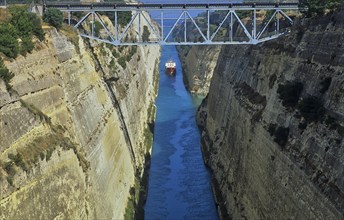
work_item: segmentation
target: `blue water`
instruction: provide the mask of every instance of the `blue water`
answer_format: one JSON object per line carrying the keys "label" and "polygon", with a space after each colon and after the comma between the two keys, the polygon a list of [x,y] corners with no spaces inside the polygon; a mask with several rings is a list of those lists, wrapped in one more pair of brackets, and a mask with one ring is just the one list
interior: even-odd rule
{"label": "blue water", "polygon": [[[148,195],[145,207],[145,219],[171,219],[175,220],[182,219],[218,219],[210,183],[210,176],[203,162],[200,146],[200,135],[195,122],[195,115],[197,106],[200,102],[199,98],[191,96],[185,89],[183,82],[181,64],[178,58],[177,52],[175,46],[167,46],[162,48],[162,55],[160,63],[160,77],[159,94],[156,102],[157,108],[157,116],[156,121],[148,190]],[[165,62],[171,58],[177,62],[177,73],[175,77],[171,77],[165,74],[164,69]]]}
{"label": "blue water", "polygon": [[[175,46],[164,46],[162,49],[162,54],[159,67],[160,71],[159,94],[156,102],[157,108],[157,116],[156,120],[148,189],[148,194],[145,206],[145,219],[151,220],[160,219],[170,219],[174,220],[185,219],[195,219],[218,220],[214,199],[212,193],[210,175],[203,162],[202,154],[200,148],[200,135],[195,121],[196,107],[200,104],[201,98],[193,97],[187,92],[183,83],[183,75],[181,66]],[[165,62],[172,58],[177,64],[177,72],[175,77],[171,77],[165,74]],[[169,26],[172,26],[174,21],[166,21],[165,26],[167,34]],[[165,15],[169,15],[178,17],[178,13],[165,11]],[[167,2],[160,0],[144,0],[145,3],[152,2]],[[187,2],[180,0],[174,0],[173,3],[182,2]],[[160,17],[158,13],[152,15],[152,17]],[[206,2],[206,0],[200,0],[197,2]]]}

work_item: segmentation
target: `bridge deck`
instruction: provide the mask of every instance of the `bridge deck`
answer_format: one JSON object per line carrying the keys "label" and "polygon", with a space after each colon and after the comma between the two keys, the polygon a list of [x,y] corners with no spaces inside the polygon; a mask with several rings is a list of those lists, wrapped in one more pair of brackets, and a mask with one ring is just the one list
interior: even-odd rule
{"label": "bridge deck", "polygon": [[269,9],[294,10],[298,10],[298,4],[296,3],[239,3],[208,3],[210,4],[202,3],[174,4],[155,4],[147,3],[149,4],[139,3],[133,3],[127,4],[119,3],[65,3],[59,2],[57,3],[47,3],[45,7],[52,8],[56,8],[62,10],[86,10],[109,11],[129,11],[141,9],[142,10],[172,10],[179,9],[198,10],[202,9],[211,10],[226,10],[230,9],[239,10]]}

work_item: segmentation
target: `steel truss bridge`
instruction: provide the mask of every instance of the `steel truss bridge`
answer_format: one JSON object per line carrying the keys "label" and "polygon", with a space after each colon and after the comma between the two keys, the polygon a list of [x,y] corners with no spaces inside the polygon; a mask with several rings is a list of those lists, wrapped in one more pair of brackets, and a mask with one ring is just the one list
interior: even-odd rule
{"label": "steel truss bridge", "polygon": [[[68,23],[76,28],[81,29],[81,36],[91,39],[115,45],[212,45],[239,44],[256,44],[277,38],[282,35],[290,31],[290,27],[293,23],[292,19],[287,13],[291,11],[299,10],[297,3],[235,3],[231,4],[227,3],[201,4],[203,3],[177,4],[154,4],[132,3],[123,4],[107,3],[53,3],[45,2],[45,8],[55,8],[65,12]],[[102,14],[110,12],[113,16],[112,26],[103,20]],[[125,27],[120,26],[123,13],[127,13],[131,18]],[[144,29],[149,30],[149,37],[143,37]],[[75,14],[79,14],[79,18],[75,18]],[[154,19],[148,18],[150,14]]]}

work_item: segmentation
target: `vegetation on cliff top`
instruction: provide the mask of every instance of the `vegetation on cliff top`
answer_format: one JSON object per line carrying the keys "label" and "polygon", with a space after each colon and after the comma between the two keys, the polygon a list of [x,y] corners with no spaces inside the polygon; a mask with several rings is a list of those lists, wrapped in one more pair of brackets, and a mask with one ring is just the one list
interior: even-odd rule
{"label": "vegetation on cliff top", "polygon": [[62,27],[63,21],[63,14],[60,10],[52,8],[48,8],[45,12],[43,18],[43,20],[58,29],[60,29]]}
{"label": "vegetation on cliff top", "polygon": [[320,15],[324,14],[326,10],[332,10],[344,5],[344,0],[304,0],[300,0],[300,6],[303,7],[308,8],[308,9],[305,13],[307,17],[315,16],[316,15]]}
{"label": "vegetation on cliff top", "polygon": [[20,54],[25,55],[33,50],[34,46],[32,42],[32,37],[35,36],[41,41],[44,39],[44,33],[42,29],[41,20],[36,14],[28,12],[26,7],[18,6],[11,6],[9,9],[9,13],[4,17],[1,18],[0,25],[0,53],[2,53],[6,56],[10,58],[16,58],[20,52]]}

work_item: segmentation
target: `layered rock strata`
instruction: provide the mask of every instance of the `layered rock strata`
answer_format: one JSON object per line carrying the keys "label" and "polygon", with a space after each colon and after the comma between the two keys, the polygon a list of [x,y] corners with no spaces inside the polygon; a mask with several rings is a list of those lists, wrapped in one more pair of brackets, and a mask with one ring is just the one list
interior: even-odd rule
{"label": "layered rock strata", "polygon": [[221,218],[247,219],[343,219],[344,215],[344,87],[344,43],[344,11],[338,11],[319,18],[299,20],[290,34],[273,41],[254,46],[227,46],[222,48],[211,84],[209,93],[198,112],[198,123],[203,130],[202,137],[202,148],[206,162],[213,172],[213,181]]}
{"label": "layered rock strata", "polygon": [[193,47],[182,46],[178,47],[179,56],[183,66],[183,77],[186,88],[193,94],[206,95],[209,91],[209,87],[218,58],[222,46],[191,46]]}
{"label": "layered rock strata", "polygon": [[132,191],[140,187],[139,183],[144,171],[146,160],[150,154],[149,140],[150,136],[149,124],[154,121],[154,100],[156,96],[157,80],[156,67],[160,52],[159,47],[138,47],[134,53],[128,48],[122,48],[121,56],[127,56],[126,67],[118,64],[119,57],[113,55],[118,49],[94,42],[84,41],[69,30],[58,32],[54,29],[46,29],[46,42],[36,43],[36,50],[25,57],[20,57],[12,61],[7,61],[6,65],[15,76],[11,83],[13,89],[8,89],[4,83],[0,80],[0,166],[0,188],[1,192],[0,209],[0,218],[11,219],[52,219],[56,218],[85,219],[123,219],[129,199],[136,195]]}

